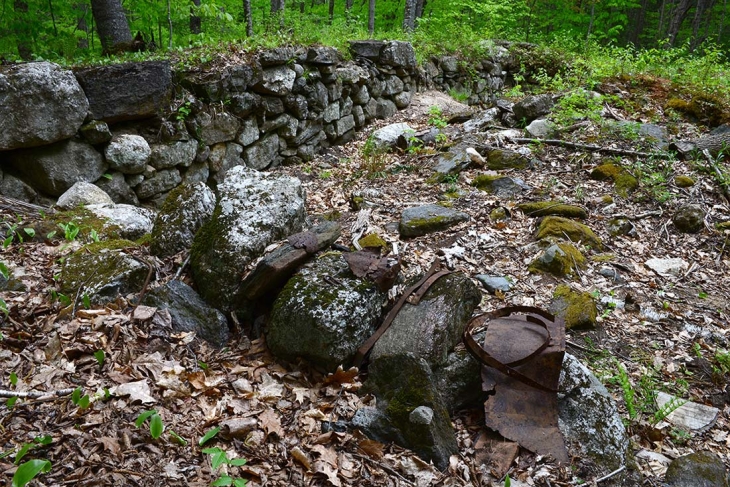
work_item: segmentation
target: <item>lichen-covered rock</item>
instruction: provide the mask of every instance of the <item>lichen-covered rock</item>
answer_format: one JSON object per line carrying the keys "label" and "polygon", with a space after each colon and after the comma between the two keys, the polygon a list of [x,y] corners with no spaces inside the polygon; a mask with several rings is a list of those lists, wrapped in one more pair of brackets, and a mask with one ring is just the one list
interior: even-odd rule
{"label": "lichen-covered rock", "polygon": [[113,137],[111,142],[104,151],[105,157],[111,168],[116,170],[125,174],[136,174],[144,172],[152,151],[145,139],[137,135],[129,135],[125,134]]}
{"label": "lichen-covered rock", "polygon": [[559,427],[566,441],[566,445],[572,457],[590,459],[601,472],[608,473],[628,464],[630,449],[628,436],[613,399],[606,389],[586,367],[570,354],[565,353],[558,389],[558,403]]}
{"label": "lichen-covered rock", "polygon": [[14,168],[29,181],[32,181],[35,188],[51,196],[59,196],[72,187],[78,181],[93,182],[103,175],[108,166],[104,161],[100,153],[95,150],[91,145],[71,139],[42,147],[14,151],[8,154],[8,159]]}
{"label": "lichen-covered rock", "polygon": [[433,368],[444,363],[448,354],[460,340],[466,324],[481,300],[481,295],[472,281],[462,273],[454,273],[442,277],[432,284],[417,305],[405,303],[387,330],[376,343],[371,353],[371,361],[381,356],[410,352],[423,359]]}
{"label": "lichen-covered rock", "polygon": [[219,311],[208,306],[191,287],[178,280],[172,280],[164,285],[154,289],[147,293],[143,301],[145,305],[152,306],[162,309],[166,309],[170,314],[173,329],[177,331],[194,332],[201,338],[218,347],[224,346],[229,338],[228,324],[224,315]]}
{"label": "lichen-covered rock", "polygon": [[539,138],[551,138],[556,131],[556,126],[551,122],[545,119],[535,119],[525,127],[526,132],[532,137]]}
{"label": "lichen-covered rock", "polygon": [[161,193],[171,190],[182,182],[182,178],[180,175],[180,171],[176,168],[159,170],[152,177],[141,182],[139,185],[135,186],[135,192],[140,200],[145,200],[153,197]]}
{"label": "lichen-covered rock", "polygon": [[157,170],[178,166],[189,167],[193,162],[197,153],[198,145],[195,140],[189,140],[187,141],[178,141],[171,144],[156,144],[151,147],[151,155],[148,163]]}
{"label": "lichen-covered rock", "polygon": [[536,257],[534,261],[529,266],[530,272],[543,272],[555,275],[560,277],[573,275],[577,271],[576,267],[581,268],[585,266],[585,258],[578,249],[571,244],[565,243],[559,243],[551,245]]}
{"label": "lichen-covered rock", "polygon": [[536,234],[538,240],[550,237],[557,239],[564,239],[568,238],[570,241],[575,243],[579,242],[583,245],[588,245],[593,248],[599,250],[603,248],[602,240],[587,226],[564,217],[552,216],[547,216],[541,222]]}
{"label": "lichen-covered rock", "polygon": [[379,319],[384,296],[373,283],[355,277],[340,254],[330,254],[308,263],[290,279],[274,303],[266,336],[268,347],[275,356],[287,360],[294,360],[300,357],[331,372],[339,365],[349,366],[359,346],[374,332]]}
{"label": "lichen-covered rock", "polygon": [[85,182],[78,182],[60,196],[56,204],[57,207],[64,210],[68,210],[76,207],[80,205],[109,204],[113,204],[111,197],[99,187],[91,183]]}
{"label": "lichen-covered rock", "polygon": [[229,171],[225,181],[218,186],[219,199],[211,219],[196,234],[191,251],[191,267],[196,284],[201,295],[208,303],[223,311],[227,311],[236,298],[235,294],[240,282],[241,274],[248,263],[260,255],[269,244],[301,230],[305,219],[305,194],[301,182],[294,178],[255,171],[242,166],[236,166]]}
{"label": "lichen-covered rock", "polygon": [[369,137],[364,150],[367,152],[387,151],[395,147],[399,137],[409,132],[409,131],[414,132],[412,128],[406,123],[394,123],[381,128],[374,131]]}
{"label": "lichen-covered rock", "polygon": [[107,123],[102,121],[94,120],[81,126],[79,132],[90,144],[95,145],[104,144],[112,140],[112,135]]}
{"label": "lichen-covered rock", "polygon": [[166,199],[155,220],[151,237],[150,250],[152,254],[162,257],[166,257],[189,248],[192,244],[195,234],[203,224],[209,220],[214,210],[216,199],[212,190],[202,182],[191,184],[183,184],[174,189],[167,195]]}
{"label": "lichen-covered rock", "polygon": [[485,274],[481,274],[474,277],[487,289],[487,291],[493,294],[497,291],[503,292],[507,292],[513,287],[513,283],[505,277],[484,275]]}
{"label": "lichen-covered rock", "polygon": [[270,68],[264,69],[261,81],[252,88],[260,93],[270,95],[284,96],[291,92],[296,76],[296,72],[287,66],[277,66]]}
{"label": "lichen-covered rock", "polygon": [[490,174],[483,174],[474,178],[471,184],[479,189],[496,195],[502,198],[512,198],[518,196],[523,192],[531,189],[522,179]]}
{"label": "lichen-covered rock", "polygon": [[240,127],[240,121],[234,116],[224,111],[213,115],[207,112],[201,112],[196,116],[195,121],[199,130],[201,141],[206,145],[211,145],[234,140]]}
{"label": "lichen-covered rock", "polygon": [[521,153],[516,151],[505,149],[493,149],[488,151],[487,156],[487,167],[492,170],[515,169],[521,169],[529,166],[530,160]]}
{"label": "lichen-covered rock", "polygon": [[614,237],[624,235],[631,235],[636,233],[635,227],[633,223],[630,219],[622,217],[613,218],[608,221],[607,228],[610,235]]}
{"label": "lichen-covered rock", "polygon": [[220,184],[224,179],[229,169],[238,165],[245,165],[244,161],[241,156],[243,152],[243,147],[237,143],[231,142],[225,143],[217,144],[211,148],[208,163],[210,170],[213,174],[211,178],[216,184]]}
{"label": "lichen-covered rock", "polygon": [[668,487],[729,487],[730,481],[723,461],[717,454],[706,451],[702,451],[676,458],[670,464],[665,475],[665,482]]}
{"label": "lichen-covered rock", "polygon": [[[455,436],[446,407],[436,387],[432,371],[425,360],[410,353],[403,353],[395,355],[384,355],[370,362],[368,381],[364,384],[363,392],[374,394],[377,398],[377,407],[380,414],[370,416],[375,421],[374,430],[388,436],[383,440],[392,441],[412,450],[425,460],[432,460],[438,468],[445,469],[449,463],[449,457],[458,451]],[[423,415],[414,411],[425,412],[423,408],[428,408],[427,421],[422,421]],[[365,427],[365,433],[371,432],[370,427]]]}
{"label": "lichen-covered rock", "polygon": [[578,206],[565,204],[555,201],[542,201],[540,202],[529,202],[516,205],[526,216],[535,217],[540,217],[552,215],[568,218],[573,218],[586,219],[588,215],[585,209]]}
{"label": "lichen-covered rock", "polygon": [[92,304],[103,304],[114,300],[129,293],[137,293],[141,291],[144,282],[148,273],[148,266],[126,253],[123,249],[136,246],[133,242],[122,240],[112,240],[87,245],[66,258],[62,264],[60,276],[60,291],[68,296],[87,296]]}
{"label": "lichen-covered rock", "polygon": [[267,136],[246,148],[243,152],[246,165],[250,168],[258,170],[263,170],[270,166],[277,166],[281,159],[279,155],[279,138],[277,134],[268,134]]}
{"label": "lichen-covered rock", "polygon": [[553,294],[553,299],[548,309],[553,314],[557,317],[562,318],[565,322],[566,329],[591,329],[596,327],[597,307],[595,301],[590,293],[575,291],[566,285],[558,285]]}
{"label": "lichen-covered rock", "polygon": [[457,144],[446,152],[442,153],[438,156],[434,170],[437,175],[446,175],[458,173],[470,167],[473,163],[472,159],[468,153],[466,152],[467,146],[466,144]]}
{"label": "lichen-covered rock", "polygon": [[399,41],[388,41],[381,49],[379,54],[381,63],[395,67],[402,67],[408,69],[412,69],[416,67],[416,58],[414,48],[409,42]]}
{"label": "lichen-covered rock", "polygon": [[91,205],[86,207],[87,210],[97,217],[105,219],[106,223],[102,226],[113,228],[121,238],[135,240],[152,231],[155,213],[151,210],[126,204],[107,204],[105,205]]}
{"label": "lichen-covered rock", "polygon": [[0,119],[0,151],[14,149],[35,147],[52,143],[73,137],[85,119],[89,105],[85,95],[71,71],[65,70],[54,64],[47,62],[38,62],[4,66],[0,66],[0,111],[3,115]]}
{"label": "lichen-covered rock", "polygon": [[679,232],[684,233],[697,233],[705,227],[704,220],[706,214],[701,206],[694,204],[686,204],[677,208],[672,218],[672,222]]}
{"label": "lichen-covered rock", "polygon": [[469,215],[440,205],[431,204],[422,206],[410,208],[403,211],[399,225],[399,232],[402,237],[416,237],[442,230],[469,219]]}
{"label": "lichen-covered rock", "polygon": [[554,104],[552,95],[548,94],[541,95],[528,96],[516,103],[513,107],[514,116],[517,121],[527,124],[536,119],[549,113]]}

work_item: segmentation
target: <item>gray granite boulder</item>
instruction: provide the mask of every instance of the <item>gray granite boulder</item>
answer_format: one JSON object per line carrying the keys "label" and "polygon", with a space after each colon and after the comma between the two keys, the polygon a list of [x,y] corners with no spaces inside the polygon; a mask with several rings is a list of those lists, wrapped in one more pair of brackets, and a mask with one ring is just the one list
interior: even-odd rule
{"label": "gray granite boulder", "polygon": [[287,95],[292,90],[296,76],[296,72],[287,66],[278,66],[270,68],[264,69],[262,75],[262,80],[258,84],[254,86],[254,90],[262,94],[282,96]]}
{"label": "gray granite boulder", "polygon": [[403,211],[399,225],[399,232],[402,237],[417,237],[445,229],[469,219],[469,215],[443,206],[432,204],[410,208]]}
{"label": "gray granite boulder", "polygon": [[180,172],[176,167],[169,169],[165,169],[155,172],[152,177],[144,179],[139,185],[135,186],[135,192],[140,200],[147,200],[172,189],[182,182],[182,178]]}
{"label": "gray granite boulder", "polygon": [[104,226],[110,226],[114,228],[122,238],[133,240],[137,239],[152,231],[155,215],[153,211],[146,208],[139,207],[126,204],[106,204],[104,205],[90,205],[85,208],[98,217],[106,219],[108,223]]}
{"label": "gray granite boulder", "polygon": [[96,185],[86,182],[78,182],[60,196],[56,204],[57,207],[63,210],[69,210],[81,205],[106,204],[112,204],[114,203],[109,195]]}
{"label": "gray granite boulder", "polygon": [[197,141],[192,140],[186,141],[179,141],[169,144],[155,144],[150,147],[151,153],[149,163],[154,168],[159,170],[178,166],[189,167],[193,162],[197,153],[198,145]]}
{"label": "gray granite boulder", "polygon": [[366,145],[369,151],[382,152],[387,151],[395,147],[399,137],[409,132],[416,132],[406,123],[395,123],[383,127],[372,132]]}
{"label": "gray granite boulder", "polygon": [[211,219],[196,233],[191,251],[191,267],[194,279],[201,295],[208,303],[226,312],[236,299],[235,294],[241,279],[241,274],[248,263],[259,256],[269,244],[301,230],[305,220],[305,194],[301,182],[294,178],[255,171],[242,166],[236,166],[229,171],[225,181],[218,186],[219,199]]}
{"label": "gray granite boulder", "polygon": [[172,280],[164,285],[156,288],[147,293],[143,301],[145,305],[167,310],[170,314],[173,329],[177,331],[194,332],[201,338],[218,347],[224,347],[229,337],[228,325],[225,316],[219,311],[207,305],[191,287],[178,280]]}
{"label": "gray granite boulder", "polygon": [[54,64],[47,62],[38,62],[4,66],[0,66],[0,114],[0,151],[21,148],[26,148],[49,144],[73,137],[84,121],[89,105],[85,95],[71,71],[65,70]]}
{"label": "gray granite boulder", "polygon": [[548,94],[543,94],[541,95],[527,96],[515,104],[512,108],[514,114],[514,118],[519,122],[523,122],[527,124],[540,117],[548,114],[554,105],[554,101],[552,95]]}
{"label": "gray granite boulder", "polygon": [[111,141],[104,151],[105,158],[110,167],[125,174],[138,174],[144,172],[152,151],[145,139],[137,135],[124,135],[114,136]]}
{"label": "gray granite boulder", "polygon": [[132,189],[127,182],[124,174],[116,171],[112,171],[104,175],[93,183],[109,195],[114,203],[129,204],[135,206],[139,204],[139,200],[136,194]]}
{"label": "gray granite boulder", "polygon": [[665,475],[665,484],[669,487],[729,487],[730,481],[723,461],[717,454],[710,452],[704,451],[690,454],[674,459],[670,464]]}
{"label": "gray granite boulder", "polygon": [[380,62],[386,65],[397,67],[402,67],[408,69],[414,69],[417,65],[414,47],[409,42],[397,41],[390,41],[385,44],[380,51]]}
{"label": "gray granite boulder", "polygon": [[183,184],[174,189],[167,195],[166,200],[155,219],[151,237],[150,252],[163,258],[189,248],[192,244],[195,234],[203,224],[209,220],[215,207],[216,199],[212,190],[202,182],[191,184]]}
{"label": "gray granite boulder", "polygon": [[686,204],[677,208],[672,218],[672,222],[677,230],[682,233],[699,233],[705,226],[704,219],[706,215],[705,211],[700,205],[692,204]]}
{"label": "gray granite boulder", "polygon": [[280,162],[281,158],[279,155],[279,138],[277,134],[268,134],[267,136],[246,148],[243,153],[243,157],[248,167],[257,170],[263,170],[270,166],[275,166]]}
{"label": "gray granite boulder", "polygon": [[274,303],[266,335],[268,347],[275,356],[290,361],[302,358],[329,371],[334,371],[338,365],[350,365],[357,349],[374,331],[379,319],[385,295],[378,290],[374,283],[355,277],[340,254],[324,256],[305,265],[287,283]]}
{"label": "gray granite boulder", "polygon": [[104,174],[108,166],[104,161],[100,153],[95,150],[91,145],[71,139],[53,144],[32,149],[19,150],[8,153],[8,159],[13,167],[26,179],[33,182],[34,187],[42,192],[52,196],[59,196],[72,187],[75,183],[80,181],[91,182],[95,181]]}

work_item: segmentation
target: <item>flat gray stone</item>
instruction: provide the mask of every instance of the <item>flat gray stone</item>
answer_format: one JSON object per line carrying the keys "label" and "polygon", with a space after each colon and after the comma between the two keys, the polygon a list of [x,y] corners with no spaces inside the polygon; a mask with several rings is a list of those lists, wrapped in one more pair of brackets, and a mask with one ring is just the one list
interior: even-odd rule
{"label": "flat gray stone", "polygon": [[438,205],[431,204],[407,209],[402,214],[399,226],[399,232],[402,237],[417,237],[445,229],[462,222],[470,219],[468,214]]}

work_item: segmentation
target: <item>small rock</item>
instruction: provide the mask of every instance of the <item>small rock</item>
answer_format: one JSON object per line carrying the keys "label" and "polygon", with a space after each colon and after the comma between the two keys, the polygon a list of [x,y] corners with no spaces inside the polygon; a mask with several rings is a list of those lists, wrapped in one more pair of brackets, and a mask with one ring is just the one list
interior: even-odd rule
{"label": "small rock", "polygon": [[105,157],[110,167],[126,174],[136,174],[144,172],[146,166],[151,154],[151,150],[145,139],[137,135],[125,135],[114,136],[111,142],[106,148],[104,152]]}
{"label": "small rock", "polygon": [[689,264],[680,258],[668,258],[666,259],[654,258],[645,262],[646,266],[654,271],[658,274],[665,277],[678,276],[684,271],[689,268]]}
{"label": "small rock", "polygon": [[511,198],[515,197],[523,192],[531,189],[524,181],[518,178],[513,178],[504,176],[483,174],[474,178],[471,185],[481,190],[491,193],[503,198]]}
{"label": "small rock", "polygon": [[694,179],[688,176],[684,175],[679,175],[675,177],[675,183],[678,187],[682,188],[686,188],[694,186],[696,183]]}
{"label": "small rock", "polygon": [[536,239],[538,240],[550,237],[557,239],[567,239],[575,243],[579,242],[584,245],[588,245],[595,249],[599,250],[603,248],[602,241],[589,227],[585,225],[566,218],[554,216],[547,216],[541,222],[536,234]]}
{"label": "small rock", "polygon": [[63,210],[69,210],[77,207],[81,205],[108,204],[113,204],[111,197],[105,192],[97,186],[91,183],[81,181],[76,183],[68,190],[60,196],[56,204],[57,207]]}
{"label": "small rock", "polygon": [[529,266],[530,272],[544,272],[559,276],[569,276],[576,272],[576,266],[580,268],[585,266],[585,257],[572,244],[564,243],[560,243],[551,245],[534,260]]}
{"label": "small rock", "polygon": [[112,135],[107,123],[102,121],[95,120],[81,126],[79,132],[90,144],[95,145],[107,143],[112,139]]}
{"label": "small rock", "polygon": [[512,289],[513,285],[508,279],[504,277],[492,276],[481,274],[474,277],[480,281],[487,291],[493,294],[497,291],[506,292]]}
{"label": "small rock", "polygon": [[123,238],[132,240],[137,239],[152,231],[155,214],[152,210],[125,204],[108,204],[104,205],[90,205],[85,208],[97,216],[108,220],[108,225],[118,227],[119,235]]}
{"label": "small rock", "polygon": [[563,319],[567,330],[574,329],[592,329],[596,327],[597,309],[596,304],[592,296],[586,292],[579,292],[575,291],[566,285],[558,285],[553,294],[553,299],[548,309],[552,314]]}
{"label": "small rock", "polygon": [[543,95],[531,96],[527,96],[521,100],[512,107],[515,119],[519,122],[529,123],[541,116],[547,115],[553,106],[554,102],[551,94],[544,94]]}
{"label": "small rock", "polygon": [[573,218],[586,219],[588,215],[586,210],[578,206],[565,204],[555,201],[541,201],[539,202],[529,202],[516,205],[526,216],[535,217],[540,217],[552,215],[557,216],[561,216],[567,218]]}
{"label": "small rock", "polygon": [[461,222],[469,220],[469,216],[465,213],[438,205],[432,204],[406,209],[402,214],[399,226],[399,232],[402,237],[416,237],[443,230]]}
{"label": "small rock", "polygon": [[529,135],[536,138],[550,138],[555,132],[555,125],[551,122],[545,119],[536,119],[529,124],[525,128]]}
{"label": "small rock", "polygon": [[672,221],[677,230],[683,233],[697,233],[705,227],[704,220],[706,213],[700,205],[689,204],[678,207],[672,218]]}
{"label": "small rock", "polygon": [[677,458],[670,464],[665,475],[665,483],[670,487],[728,487],[729,482],[724,463],[720,457],[713,453],[709,452],[699,452]]}
{"label": "small rock", "polygon": [[701,432],[706,431],[714,425],[720,412],[719,409],[679,398],[663,392],[658,392],[656,398],[657,407],[660,411],[667,407],[670,412],[666,416],[665,420],[677,427],[686,431]]}

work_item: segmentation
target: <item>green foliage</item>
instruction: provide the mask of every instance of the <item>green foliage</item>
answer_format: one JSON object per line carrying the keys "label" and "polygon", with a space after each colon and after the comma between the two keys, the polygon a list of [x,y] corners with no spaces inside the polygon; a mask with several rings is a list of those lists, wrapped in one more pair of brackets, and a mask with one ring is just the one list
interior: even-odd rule
{"label": "green foliage", "polygon": [[444,117],[441,109],[437,106],[431,106],[428,111],[429,118],[428,121],[429,124],[436,128],[441,129],[445,128],[448,124],[448,120]]}
{"label": "green foliage", "polygon": [[[202,450],[202,452],[211,456],[211,466],[212,470],[217,470],[223,465],[235,467],[239,467],[246,464],[246,460],[242,458],[229,458],[225,451],[217,447],[207,448]],[[233,485],[237,487],[243,487],[247,485],[247,480],[240,478],[236,478],[223,474],[219,474],[218,478],[211,483],[212,486],[224,486]]]}
{"label": "green foliage", "polygon": [[79,387],[74,390],[72,394],[71,399],[74,405],[75,405],[81,409],[87,409],[90,405],[90,398],[88,394],[82,394],[82,389]]}
{"label": "green foliage", "polygon": [[164,430],[164,426],[161,418],[156,410],[148,410],[142,412],[137,418],[134,424],[138,428],[144,424],[149,418],[149,428],[150,434],[153,439],[158,439],[162,434]]}
{"label": "green foliage", "polygon": [[36,448],[50,445],[53,441],[51,436],[46,435],[34,438],[33,442],[27,442],[22,445],[19,450],[15,453],[15,457],[14,464],[19,465],[22,459],[31,451]]}
{"label": "green foliage", "polygon": [[20,465],[13,476],[12,481],[12,487],[22,487],[26,485],[40,473],[48,473],[52,467],[51,462],[47,460],[34,459]]}
{"label": "green foliage", "polygon": [[217,435],[221,428],[220,427],[216,427],[209,430],[203,437],[202,436],[198,442],[198,445],[201,446]]}
{"label": "green foliage", "polygon": [[595,123],[601,123],[601,113],[603,106],[603,98],[583,89],[578,89],[567,94],[560,98],[556,105],[551,112],[550,119],[557,124],[561,126],[568,126],[582,120],[589,120]]}
{"label": "green foliage", "polygon": [[71,221],[65,223],[58,223],[59,228],[64,231],[64,238],[68,241],[74,241],[79,234],[80,228],[75,222]]}
{"label": "green foliage", "polygon": [[105,359],[105,354],[104,350],[98,350],[94,352],[94,356],[98,363],[100,367],[103,367]]}

